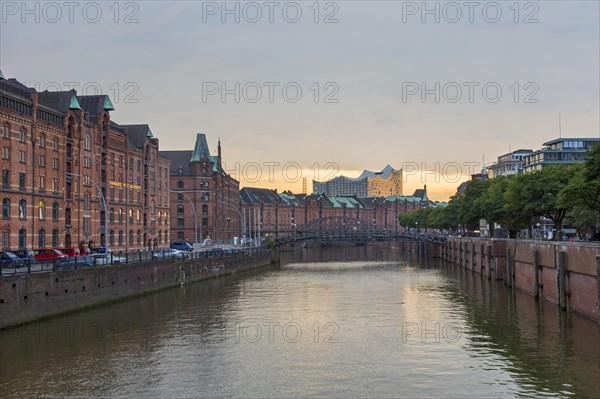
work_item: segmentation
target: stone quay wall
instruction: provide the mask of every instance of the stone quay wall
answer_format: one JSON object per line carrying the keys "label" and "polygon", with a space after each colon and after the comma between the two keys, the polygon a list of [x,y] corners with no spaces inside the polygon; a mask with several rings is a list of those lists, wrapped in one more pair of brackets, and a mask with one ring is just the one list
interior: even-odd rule
{"label": "stone quay wall", "polygon": [[116,265],[88,267],[72,270],[19,274],[0,277],[0,329],[21,324],[48,317],[163,289],[179,286],[184,284],[269,265],[274,261],[274,251],[265,250],[246,254],[241,254],[219,258],[187,260],[180,261],[164,260]]}
{"label": "stone quay wall", "polygon": [[491,280],[502,280],[509,287],[523,291],[537,298],[558,304],[561,309],[576,312],[600,321],[599,307],[600,297],[600,245],[596,243],[533,241],[506,239],[495,239],[448,237],[444,245],[434,252],[446,261],[456,264]]}

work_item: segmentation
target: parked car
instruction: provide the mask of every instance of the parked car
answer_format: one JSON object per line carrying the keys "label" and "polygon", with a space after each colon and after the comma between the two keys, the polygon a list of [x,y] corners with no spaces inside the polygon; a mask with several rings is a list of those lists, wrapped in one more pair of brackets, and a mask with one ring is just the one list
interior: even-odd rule
{"label": "parked car", "polygon": [[14,253],[13,254],[24,260],[25,264],[30,264],[35,262],[35,257],[33,251],[29,250],[15,250],[10,252]]}
{"label": "parked car", "polygon": [[13,253],[9,251],[0,251],[0,267],[8,267],[13,268],[24,266],[27,264],[25,260],[17,256]]}
{"label": "parked car", "polygon": [[95,265],[102,265],[115,264],[126,263],[126,258],[113,255],[109,253],[94,253],[89,256],[93,259]]}
{"label": "parked car", "polygon": [[63,261],[67,259],[67,255],[56,249],[52,248],[46,248],[42,249],[36,249],[33,251],[36,262],[46,262]]}
{"label": "parked car", "polygon": [[66,256],[71,257],[76,256],[80,256],[80,250],[77,248],[72,247],[70,248],[54,248],[65,254]]}
{"label": "parked car", "polygon": [[173,242],[170,247],[173,249],[179,250],[182,251],[193,251],[194,249],[194,247],[190,244],[186,242]]}
{"label": "parked car", "polygon": [[94,248],[89,248],[91,254],[98,253],[104,254],[111,253],[109,252],[111,251],[104,247],[98,247]]}
{"label": "parked car", "polygon": [[177,260],[181,260],[186,259],[188,258],[188,254],[185,253],[176,249],[168,249],[166,250],[160,251],[153,254],[153,259],[158,259],[173,258]]}

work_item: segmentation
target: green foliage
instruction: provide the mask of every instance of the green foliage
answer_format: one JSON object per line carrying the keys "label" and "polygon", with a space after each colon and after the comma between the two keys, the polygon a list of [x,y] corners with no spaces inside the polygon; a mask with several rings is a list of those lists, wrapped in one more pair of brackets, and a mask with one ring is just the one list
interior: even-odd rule
{"label": "green foliage", "polygon": [[565,218],[574,226],[597,226],[600,221],[600,145],[596,145],[590,152],[585,164],[547,166],[539,171],[507,177],[499,177],[489,180],[473,180],[467,184],[462,194],[452,198],[446,207],[423,208],[411,213],[399,215],[399,222],[403,227],[450,228],[457,228],[462,225],[471,231],[477,227],[480,219],[484,219],[489,223],[491,228],[497,223],[509,229],[512,235],[519,230],[530,227],[533,218],[543,216],[552,220],[560,232]]}

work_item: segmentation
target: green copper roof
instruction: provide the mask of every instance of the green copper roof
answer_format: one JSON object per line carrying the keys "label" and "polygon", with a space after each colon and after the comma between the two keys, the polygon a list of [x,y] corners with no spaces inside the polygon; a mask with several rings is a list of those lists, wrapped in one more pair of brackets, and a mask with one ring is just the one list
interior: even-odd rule
{"label": "green copper roof", "polygon": [[207,143],[205,134],[199,133],[197,135],[194,151],[191,158],[190,162],[198,162],[202,160],[205,155],[210,160],[210,152]]}
{"label": "green copper roof", "polygon": [[331,201],[334,208],[342,208],[344,203],[346,206],[346,208],[361,208],[361,206],[359,202],[353,197],[337,196],[328,196],[329,200]]}
{"label": "green copper roof", "polygon": [[115,109],[108,95],[105,95],[104,103],[103,105],[103,109],[106,110],[110,111],[115,110]]}
{"label": "green copper roof", "polygon": [[212,161],[213,163],[213,170],[214,172],[218,172],[218,157],[216,156],[210,156],[211,163]]}
{"label": "green copper roof", "polygon": [[69,105],[69,109],[74,110],[81,110],[81,107],[75,95],[72,95],[70,101]]}
{"label": "green copper roof", "polygon": [[151,138],[154,137],[152,132],[150,128],[148,128],[146,135],[146,136]]}
{"label": "green copper roof", "polygon": [[5,77],[0,69],[0,79],[5,79]]}
{"label": "green copper roof", "polygon": [[421,200],[421,198],[412,196],[389,196],[385,199],[388,201],[393,202],[397,199],[400,201],[415,202],[420,202]]}

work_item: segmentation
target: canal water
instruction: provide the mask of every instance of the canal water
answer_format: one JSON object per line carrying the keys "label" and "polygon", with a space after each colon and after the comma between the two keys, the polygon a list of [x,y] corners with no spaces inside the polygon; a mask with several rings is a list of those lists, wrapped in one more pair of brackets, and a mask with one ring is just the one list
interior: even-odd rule
{"label": "canal water", "polygon": [[531,296],[508,292],[504,286],[458,268],[432,261],[421,265],[392,245],[312,249],[282,253],[282,266],[215,279],[136,298],[0,332],[0,397],[170,397],[395,397],[472,398],[521,397],[598,397],[600,392],[600,337],[597,322],[572,314],[560,313],[555,305],[537,303]]}

